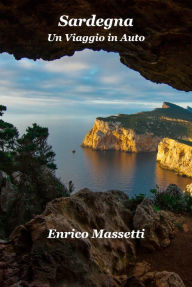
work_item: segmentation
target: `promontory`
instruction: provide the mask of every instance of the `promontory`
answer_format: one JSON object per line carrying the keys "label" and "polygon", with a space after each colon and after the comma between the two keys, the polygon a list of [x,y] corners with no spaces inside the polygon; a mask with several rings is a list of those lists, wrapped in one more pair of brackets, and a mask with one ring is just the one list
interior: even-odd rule
{"label": "promontory", "polygon": [[158,145],[163,138],[180,139],[190,141],[192,137],[192,112],[188,108],[186,109],[172,103],[164,102],[161,108],[157,108],[152,111],[145,112],[141,112],[134,114],[119,114],[115,116],[111,116],[104,118],[96,118],[93,128],[89,131],[82,142],[82,146],[91,148],[95,150],[116,150],[130,152],[148,152],[157,151]]}

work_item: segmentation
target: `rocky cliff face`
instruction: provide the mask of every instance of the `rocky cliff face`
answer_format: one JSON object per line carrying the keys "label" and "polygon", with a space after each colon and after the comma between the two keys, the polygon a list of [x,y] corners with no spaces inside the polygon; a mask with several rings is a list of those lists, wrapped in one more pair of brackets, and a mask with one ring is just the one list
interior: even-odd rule
{"label": "rocky cliff face", "polygon": [[[133,1],[117,0],[106,1],[98,0],[95,2],[91,0],[81,0],[73,1],[65,0],[55,1],[51,0],[43,1],[11,0],[9,1],[1,1],[0,6],[0,13],[1,17],[0,28],[0,52],[7,52],[13,54],[18,59],[24,57],[35,59],[42,58],[46,60],[54,60],[66,55],[73,55],[75,51],[79,51],[87,48],[95,50],[102,50],[120,53],[121,62],[133,69],[138,71],[146,78],[155,82],[166,83],[176,88],[188,91],[192,90],[191,73],[192,60],[191,56],[192,52],[192,48],[191,44],[192,40],[191,30],[192,22],[192,15],[191,2],[188,0],[175,0],[159,1],[137,0]],[[99,27],[67,27],[63,28],[57,26],[60,15],[68,15],[72,18],[88,18],[95,13],[98,17],[107,18],[134,18],[134,27],[130,29],[126,27],[111,27],[110,32],[113,35],[117,35],[119,39],[123,34],[132,35],[143,35],[147,38],[145,42],[95,42],[94,44],[68,41],[47,42],[49,32],[65,37],[65,33],[75,33],[78,35],[96,35],[96,33],[107,36],[109,31]]]}
{"label": "rocky cliff face", "polygon": [[190,140],[192,137],[192,113],[181,107],[171,103],[165,102],[162,107],[148,112],[142,112],[134,114],[121,114],[104,118],[97,118],[92,129],[88,132],[83,141],[82,146],[91,148],[97,150],[117,150],[131,152],[142,152],[156,151],[159,143],[164,137],[185,139]]}
{"label": "rocky cliff face", "polygon": [[188,184],[185,188],[185,192],[191,194],[192,196],[192,183]]}
{"label": "rocky cliff face", "polygon": [[155,136],[151,133],[141,134],[136,134],[133,129],[127,129],[121,126],[121,122],[107,122],[97,119],[96,119],[93,127],[88,133],[85,137],[82,144],[83,147],[89,147],[96,150],[115,150],[131,152],[152,151],[156,151],[159,143],[162,137]]}
{"label": "rocky cliff face", "polygon": [[158,147],[157,161],[159,161],[162,167],[178,172],[180,174],[190,177],[192,177],[192,160],[191,162],[192,156],[192,144],[189,142],[175,140],[167,138],[164,138],[160,143]]}
{"label": "rocky cliff face", "polygon": [[[145,264],[136,264],[137,248],[136,239],[114,239],[104,238],[100,239],[84,238],[74,239],[76,238],[62,238],[47,239],[49,229],[55,229],[59,232],[73,231],[72,229],[91,233],[93,229],[111,231],[128,231],[139,228],[146,228],[146,237],[144,241],[144,249],[148,248],[151,250],[167,247],[170,243],[175,231],[174,216],[169,213],[161,211],[155,212],[150,201],[145,201],[137,207],[136,212],[131,211],[128,198],[124,193],[119,191],[99,192],[93,192],[85,189],[68,198],[62,198],[56,199],[48,204],[44,212],[27,223],[16,228],[10,237],[10,242],[4,242],[0,241],[0,278],[1,286],[5,287],[24,286],[29,287],[33,286],[40,287],[98,287],[149,286],[159,287],[164,286],[184,287],[182,280],[177,274],[170,272],[149,272],[149,266]],[[169,285],[170,282],[176,282],[175,285]]]}

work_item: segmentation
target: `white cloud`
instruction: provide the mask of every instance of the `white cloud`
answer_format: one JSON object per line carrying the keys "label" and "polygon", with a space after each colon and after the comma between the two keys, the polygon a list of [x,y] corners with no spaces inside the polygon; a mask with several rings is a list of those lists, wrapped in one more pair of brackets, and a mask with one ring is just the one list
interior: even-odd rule
{"label": "white cloud", "polygon": [[120,84],[122,82],[122,78],[117,75],[110,75],[106,76],[102,76],[100,79],[100,82],[104,84],[113,84],[111,85],[116,84]]}
{"label": "white cloud", "polygon": [[83,85],[79,85],[75,87],[75,91],[79,93],[92,93],[94,91],[94,87],[90,86]]}
{"label": "white cloud", "polygon": [[1,104],[6,105],[12,106],[19,105],[31,105],[35,106],[40,105],[42,106],[47,105],[60,104],[62,100],[59,98],[45,98],[25,97],[17,96],[17,95],[13,97],[12,95],[10,96],[1,96]]}
{"label": "white cloud", "polygon": [[[124,106],[135,105],[139,105],[146,106],[152,108],[156,108],[158,106],[158,103],[156,102],[151,102],[150,104],[145,101],[146,102],[142,101],[133,101],[121,99],[119,100],[109,100],[101,99],[98,99],[94,100],[90,100],[89,104],[90,103],[94,104],[109,105],[120,105]],[[159,103],[160,106],[162,104],[160,103]]]}
{"label": "white cloud", "polygon": [[46,62],[44,65],[44,67],[47,71],[59,73],[71,73],[80,72],[82,71],[90,68],[88,64],[87,63],[79,62],[71,62],[68,60],[64,61],[63,59],[61,60],[56,60],[52,62]]}
{"label": "white cloud", "polygon": [[39,60],[35,62],[27,59],[23,59],[19,61],[14,60],[12,56],[8,55],[4,55],[0,56],[0,69],[2,73],[0,81],[0,103],[9,104],[15,109],[21,109],[27,107],[27,111],[30,111],[30,105],[38,114],[42,111],[44,106],[50,107],[54,104],[54,109],[50,112],[70,114],[71,111],[81,113],[85,115],[91,112],[92,107],[95,113],[99,112],[105,114],[105,111],[113,113],[129,112],[129,107],[133,107],[137,106],[136,110],[151,109],[160,106],[163,101],[177,102],[183,106],[190,105],[191,94],[175,90],[168,86],[157,84],[147,81],[136,72],[129,69],[120,63],[118,54],[102,52],[94,52],[89,50],[85,50],[81,52],[76,52],[73,57],[66,57],[50,62]]}
{"label": "white cloud", "polygon": [[31,60],[25,59],[26,58],[22,59],[18,61],[18,65],[25,69],[33,69],[37,67],[36,63],[38,63]]}

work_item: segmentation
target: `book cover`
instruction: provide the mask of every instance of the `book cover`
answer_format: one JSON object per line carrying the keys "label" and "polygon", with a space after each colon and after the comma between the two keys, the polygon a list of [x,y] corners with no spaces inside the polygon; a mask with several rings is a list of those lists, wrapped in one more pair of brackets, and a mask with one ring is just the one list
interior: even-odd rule
{"label": "book cover", "polygon": [[0,286],[5,287],[182,287],[192,287],[191,265],[192,261],[192,103],[191,97],[192,83],[191,79],[192,59],[192,7],[189,1],[172,0],[162,1],[147,0],[76,1],[50,0],[44,1],[26,0],[2,1],[0,5],[0,206]]}

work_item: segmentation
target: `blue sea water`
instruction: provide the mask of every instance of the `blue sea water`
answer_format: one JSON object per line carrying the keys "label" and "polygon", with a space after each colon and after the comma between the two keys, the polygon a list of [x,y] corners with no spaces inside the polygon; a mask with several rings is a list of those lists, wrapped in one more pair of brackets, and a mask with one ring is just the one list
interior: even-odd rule
{"label": "blue sea water", "polygon": [[[58,168],[56,172],[57,176],[60,177],[65,184],[72,180],[75,187],[75,191],[86,187],[94,191],[104,191],[112,189],[122,190],[131,196],[142,193],[149,193],[150,189],[154,188],[157,184],[163,188],[172,183],[176,184],[183,189],[187,184],[191,183],[191,179],[180,176],[173,172],[161,168],[157,162],[156,164],[156,153],[138,153],[138,154],[114,151],[94,151],[80,146],[84,136],[91,128],[95,119],[85,118],[59,118],[39,117],[34,121],[49,128],[50,135],[49,138],[49,142],[53,147],[56,154],[56,163]],[[17,126],[22,133],[27,126],[34,122],[33,117],[25,116],[25,119],[18,117],[9,120]],[[77,152],[72,153],[72,149]]]}

